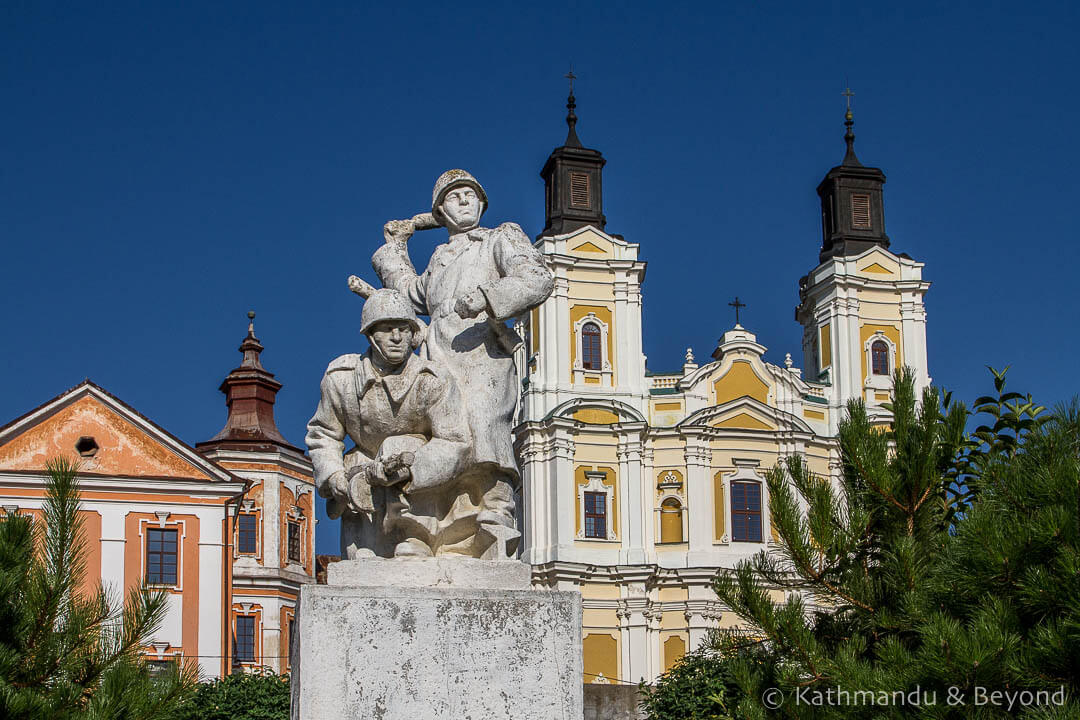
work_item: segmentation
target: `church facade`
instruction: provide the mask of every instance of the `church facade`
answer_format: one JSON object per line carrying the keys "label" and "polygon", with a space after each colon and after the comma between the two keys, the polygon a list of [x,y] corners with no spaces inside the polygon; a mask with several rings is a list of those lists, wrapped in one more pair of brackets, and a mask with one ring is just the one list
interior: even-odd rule
{"label": "church facade", "polygon": [[536,585],[582,591],[585,682],[636,682],[655,679],[715,628],[738,633],[738,619],[721,605],[710,585],[715,575],[773,544],[764,474],[786,456],[801,455],[812,471],[824,477],[839,478],[837,431],[847,401],[862,397],[873,420],[885,424],[893,369],[906,364],[914,370],[920,388],[930,383],[926,357],[923,264],[892,251],[884,227],[882,171],[863,166],[854,153],[851,115],[846,116],[846,156],[820,183],[823,240],[816,266],[799,281],[796,320],[802,325],[803,369],[788,356],[782,367],[764,360],[765,346],[739,323],[725,333],[709,359],[696,360],[689,349],[681,371],[655,375],[646,369],[641,316],[645,267],[640,245],[604,230],[601,153],[580,144],[571,94],[568,137],[544,165],[546,224],[535,243],[556,277],[552,297],[516,325],[525,342],[516,355],[524,385],[515,440],[522,474],[523,558],[533,565]]}

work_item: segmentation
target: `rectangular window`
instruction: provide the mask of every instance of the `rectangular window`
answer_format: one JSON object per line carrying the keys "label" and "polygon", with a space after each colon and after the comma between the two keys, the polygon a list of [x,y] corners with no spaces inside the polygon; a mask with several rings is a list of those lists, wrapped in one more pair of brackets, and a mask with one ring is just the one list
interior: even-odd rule
{"label": "rectangular window", "polygon": [[242,554],[255,554],[257,551],[257,516],[252,513],[243,513],[238,516],[237,533],[237,551]]}
{"label": "rectangular window", "polygon": [[289,521],[288,524],[287,550],[287,556],[289,561],[299,564],[301,561],[301,526],[299,522]]}
{"label": "rectangular window", "polygon": [[854,194],[851,196],[852,208],[852,225],[853,229],[862,229],[867,230],[871,229],[870,196],[865,194]]}
{"label": "rectangular window", "polygon": [[148,583],[152,584],[173,586],[177,584],[177,563],[178,559],[177,542],[178,531],[174,529],[167,529],[147,528],[147,535],[146,578]]}
{"label": "rectangular window", "polygon": [[606,539],[606,493],[600,492],[584,492],[585,537],[592,538]]}
{"label": "rectangular window", "polygon": [[732,531],[732,537],[733,541],[752,542],[762,542],[761,484],[757,482],[731,482]]}
{"label": "rectangular window", "polygon": [[572,207],[582,208],[586,209],[590,207],[589,194],[589,177],[588,173],[570,172],[570,203]]}
{"label": "rectangular window", "polygon": [[237,616],[236,621],[235,650],[235,655],[237,660],[242,663],[251,663],[255,661],[255,617],[251,616]]}

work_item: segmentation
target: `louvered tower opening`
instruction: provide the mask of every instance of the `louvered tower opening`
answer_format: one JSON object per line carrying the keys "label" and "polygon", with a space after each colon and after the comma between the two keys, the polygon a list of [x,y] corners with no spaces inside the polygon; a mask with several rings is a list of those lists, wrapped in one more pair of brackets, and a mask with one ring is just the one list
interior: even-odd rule
{"label": "louvered tower opening", "polygon": [[588,209],[590,207],[589,196],[589,175],[586,173],[570,172],[570,203],[572,207]]}
{"label": "louvered tower opening", "polygon": [[854,194],[851,196],[852,218],[852,229],[871,230],[870,197],[868,194]]}

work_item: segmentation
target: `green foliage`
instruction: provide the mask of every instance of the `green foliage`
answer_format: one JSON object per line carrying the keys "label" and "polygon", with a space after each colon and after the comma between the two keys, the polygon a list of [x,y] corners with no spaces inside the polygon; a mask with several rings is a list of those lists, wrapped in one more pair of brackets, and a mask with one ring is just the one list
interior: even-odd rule
{"label": "green foliage", "polygon": [[[906,370],[895,375],[891,428],[872,427],[862,402],[852,403],[838,433],[843,471],[840,483],[813,476],[799,458],[790,458],[766,474],[772,521],[780,539],[776,550],[744,562],[714,583],[720,599],[749,626],[749,637],[718,636],[697,656],[697,676],[670,674],[651,692],[660,696],[680,692],[692,697],[707,690],[695,687],[696,678],[733,678],[725,687],[725,705],[736,718],[1074,718],[1080,716],[1080,408],[1075,402],[1047,419],[1029,397],[1005,391],[1004,372],[993,371],[997,397],[978,398],[975,406],[995,419],[969,435],[965,433],[966,409],[928,388],[916,402],[914,377]],[[891,697],[885,702],[811,702],[832,689],[875,694],[922,692],[923,704],[917,708]],[[975,703],[977,691],[1044,692],[1043,705]],[[779,708],[766,705],[767,692],[775,687],[786,700]],[[658,706],[649,708],[653,720],[683,717]],[[786,592],[785,602],[776,603],[775,591]]]}
{"label": "green foliage", "polygon": [[651,718],[678,718],[682,720],[730,720],[735,717],[728,708],[726,696],[734,686],[734,679],[729,668],[712,657],[707,650],[699,650],[686,654],[664,675],[665,681],[653,687],[644,684],[640,685],[641,705]]}
{"label": "green foliage", "polygon": [[[1009,368],[1000,371],[988,366],[993,378],[996,396],[982,396],[975,400],[973,415],[989,415],[993,424],[980,424],[972,434],[966,437],[952,466],[946,474],[946,487],[949,501],[946,514],[946,522],[953,523],[958,515],[964,515],[977,495],[985,466],[999,456],[1013,457],[1031,432],[1037,429],[1045,420],[1045,408],[1034,403],[1031,396],[1005,390],[1005,377]],[[948,408],[951,402],[951,395],[946,393],[943,404]]]}
{"label": "green foliage", "polygon": [[134,588],[123,605],[116,602],[100,587],[90,594],[80,591],[86,571],[83,533],[79,515],[79,486],[75,465],[60,459],[48,463],[47,495],[40,523],[19,515],[0,518],[0,717],[66,720],[148,720],[167,717],[193,685],[193,678],[186,668],[152,678],[141,654],[163,619],[167,602],[166,593]]}
{"label": "green foliage", "polygon": [[223,678],[199,685],[196,694],[172,716],[172,720],[288,720],[290,704],[289,675],[279,676],[268,671],[256,673],[237,673]]}

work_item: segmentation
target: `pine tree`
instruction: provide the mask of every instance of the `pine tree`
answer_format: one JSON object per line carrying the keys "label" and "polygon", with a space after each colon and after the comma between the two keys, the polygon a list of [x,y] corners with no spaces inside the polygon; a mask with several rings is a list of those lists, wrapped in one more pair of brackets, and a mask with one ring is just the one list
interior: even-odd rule
{"label": "pine tree", "polygon": [[182,667],[153,678],[141,654],[165,616],[167,593],[142,586],[132,589],[121,606],[100,586],[90,594],[80,589],[86,572],[85,539],[78,513],[80,495],[76,466],[62,458],[48,463],[47,497],[38,523],[25,516],[9,515],[0,520],[0,718],[45,720],[149,720],[168,717],[194,685],[193,668]]}
{"label": "pine tree", "polygon": [[[742,563],[714,584],[719,596],[751,629],[751,639],[718,634],[690,660],[716,664],[703,675],[734,678],[723,696],[731,717],[852,718],[1078,718],[1080,683],[1080,411],[1074,403],[1043,424],[1038,405],[1004,389],[1004,372],[994,372],[997,398],[979,398],[975,407],[996,417],[992,425],[980,426],[973,436],[964,433],[967,411],[930,388],[916,401],[913,376],[904,370],[895,376],[891,428],[873,427],[861,402],[851,403],[838,435],[844,475],[838,484],[812,475],[798,457],[790,458],[766,474],[773,522],[779,536],[778,548]],[[676,695],[687,677],[672,673],[653,694]]]}

